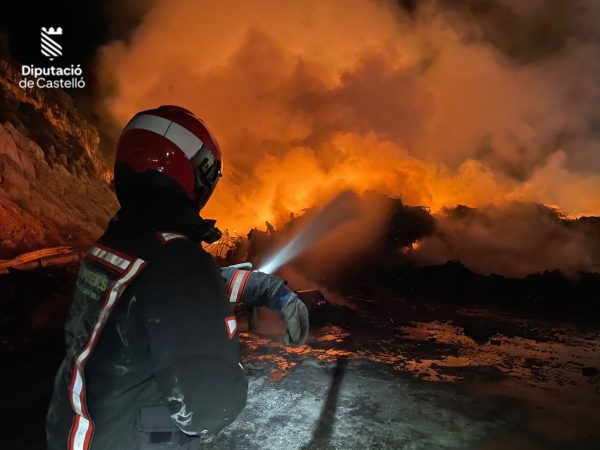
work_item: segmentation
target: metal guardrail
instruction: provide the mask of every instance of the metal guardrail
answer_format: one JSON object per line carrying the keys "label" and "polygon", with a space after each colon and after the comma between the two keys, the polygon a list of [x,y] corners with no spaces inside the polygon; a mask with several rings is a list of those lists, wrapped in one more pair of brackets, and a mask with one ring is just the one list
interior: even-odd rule
{"label": "metal guardrail", "polygon": [[65,265],[81,261],[83,256],[81,252],[69,246],[59,246],[32,251],[20,255],[12,259],[0,259],[0,273],[8,273],[8,269],[29,270],[40,267],[44,267]]}

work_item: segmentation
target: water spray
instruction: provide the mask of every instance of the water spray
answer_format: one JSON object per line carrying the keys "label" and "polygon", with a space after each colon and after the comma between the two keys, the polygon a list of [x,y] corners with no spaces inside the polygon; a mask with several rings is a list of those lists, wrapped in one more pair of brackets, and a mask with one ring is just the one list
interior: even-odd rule
{"label": "water spray", "polygon": [[258,270],[262,272],[271,274],[276,271],[282,266],[298,256],[316,243],[329,233],[348,220],[356,216],[357,212],[357,195],[350,191],[344,191],[328,202],[314,217],[308,224],[292,237],[290,241],[268,259]]}

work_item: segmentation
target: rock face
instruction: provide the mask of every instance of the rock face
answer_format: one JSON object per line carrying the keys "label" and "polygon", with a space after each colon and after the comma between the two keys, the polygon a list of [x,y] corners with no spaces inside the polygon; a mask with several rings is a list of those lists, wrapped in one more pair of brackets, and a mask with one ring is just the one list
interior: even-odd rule
{"label": "rock face", "polygon": [[18,253],[49,245],[68,244],[77,246],[86,244],[97,238],[118,206],[113,192],[110,187],[110,173],[98,150],[98,131],[85,120],[76,109],[71,98],[63,92],[56,90],[23,90],[18,86],[19,76],[9,62],[0,59],[0,258],[9,258]]}

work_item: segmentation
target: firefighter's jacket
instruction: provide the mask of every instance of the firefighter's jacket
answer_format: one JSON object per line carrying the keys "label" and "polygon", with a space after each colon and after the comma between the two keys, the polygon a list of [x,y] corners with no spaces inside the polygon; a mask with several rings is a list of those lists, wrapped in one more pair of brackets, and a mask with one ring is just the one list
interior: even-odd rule
{"label": "firefighter's jacket", "polygon": [[47,417],[47,437],[49,450],[111,449],[116,450],[195,448],[201,438],[221,429],[234,420],[246,403],[247,380],[239,361],[237,323],[228,300],[228,288],[216,263],[201,247],[181,234],[128,227],[116,221],[90,250],[81,264],[73,301],[65,328],[66,355],[57,373],[54,390]]}

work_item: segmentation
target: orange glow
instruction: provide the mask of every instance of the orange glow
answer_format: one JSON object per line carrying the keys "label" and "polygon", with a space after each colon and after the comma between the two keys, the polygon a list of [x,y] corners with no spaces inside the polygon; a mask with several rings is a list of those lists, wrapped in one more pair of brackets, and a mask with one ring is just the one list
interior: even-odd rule
{"label": "orange glow", "polygon": [[[103,49],[98,61],[103,80],[114,89],[104,102],[120,125],[137,111],[163,104],[181,104],[203,117],[222,145],[225,160],[224,177],[203,215],[217,218],[220,228],[245,232],[251,227],[286,221],[291,214],[322,203],[344,189],[375,190],[402,198],[406,204],[428,205],[434,212],[445,206],[501,204],[515,200],[532,201],[557,206],[573,215],[600,214],[600,176],[574,163],[582,152],[592,152],[584,126],[593,97],[574,100],[571,94],[583,81],[570,75],[591,62],[586,54],[576,52],[557,55],[551,62],[518,66],[485,41],[471,24],[436,7],[434,2],[420,8],[415,19],[397,7],[397,2],[355,0],[282,2],[273,0],[180,2],[158,1],[128,43],[116,42]],[[553,138],[566,129],[578,135],[565,144]]]}

